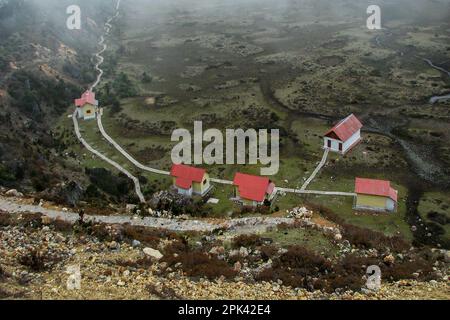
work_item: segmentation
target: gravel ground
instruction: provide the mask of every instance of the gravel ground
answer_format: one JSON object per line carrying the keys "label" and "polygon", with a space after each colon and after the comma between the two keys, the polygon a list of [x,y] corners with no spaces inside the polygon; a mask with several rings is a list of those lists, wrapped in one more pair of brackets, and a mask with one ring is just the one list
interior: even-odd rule
{"label": "gravel ground", "polygon": [[[86,221],[93,221],[102,222],[110,224],[119,224],[130,223],[131,225],[142,226],[165,229],[172,231],[187,231],[210,232],[219,229],[224,229],[238,233],[242,231],[249,232],[256,232],[285,223],[288,224],[294,223],[295,219],[287,218],[259,217],[222,220],[214,220],[210,219],[198,220],[189,220],[147,217],[144,218],[121,215],[103,216],[93,216],[85,215]],[[25,204],[23,199],[5,198],[0,196],[0,209],[8,212],[17,213],[41,213],[53,219],[59,218],[65,221],[72,222],[77,221],[79,217],[77,213],[47,208],[35,205]]]}

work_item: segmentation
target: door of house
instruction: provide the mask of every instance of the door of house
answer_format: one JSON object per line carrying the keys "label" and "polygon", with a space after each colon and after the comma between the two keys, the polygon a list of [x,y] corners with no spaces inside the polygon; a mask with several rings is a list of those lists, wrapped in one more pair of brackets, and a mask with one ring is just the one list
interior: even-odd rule
{"label": "door of house", "polygon": [[341,143],[339,143],[339,151],[342,152],[343,148],[343,144]]}
{"label": "door of house", "polygon": [[332,149],[331,148],[331,140],[327,140],[327,144],[328,148]]}

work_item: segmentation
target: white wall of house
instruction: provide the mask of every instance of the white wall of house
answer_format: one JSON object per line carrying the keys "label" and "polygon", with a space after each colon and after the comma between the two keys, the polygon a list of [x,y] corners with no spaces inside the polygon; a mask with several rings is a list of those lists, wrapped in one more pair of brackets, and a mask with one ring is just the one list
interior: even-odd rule
{"label": "white wall of house", "polygon": [[78,118],[86,120],[96,119],[96,114],[95,112],[89,115],[85,114],[84,109],[85,108],[77,108],[77,112]]}
{"label": "white wall of house", "polygon": [[190,197],[191,197],[193,193],[193,189],[192,187],[189,189],[177,188],[178,193],[185,196]]}
{"label": "white wall of house", "polygon": [[78,107],[77,110],[77,115],[79,119],[84,118],[84,116],[82,108]]}
{"label": "white wall of house", "polygon": [[395,201],[389,198],[388,198],[386,202],[386,209],[391,212],[395,212],[396,210],[396,205]]}
{"label": "white wall of house", "polygon": [[324,148],[328,148],[331,150],[329,151],[340,152],[339,147],[340,144],[344,145],[343,144],[340,140],[333,139],[328,137],[324,137]]}
{"label": "white wall of house", "polygon": [[359,129],[355,134],[346,141],[345,141],[343,150],[344,149],[343,153],[347,152],[351,147],[361,139],[361,133]]}
{"label": "white wall of house", "polygon": [[385,206],[379,206],[381,207],[375,206],[368,206],[354,205],[354,209],[366,210],[370,211],[389,212],[396,212],[397,210],[397,203],[393,200],[387,197]]}
{"label": "white wall of house", "polygon": [[[324,148],[328,148],[329,146],[329,142],[330,140],[331,148],[330,146],[330,151],[341,153],[345,153],[356,143],[361,139],[361,133],[359,129],[354,135],[344,142],[340,141],[341,140],[333,139],[328,137],[324,137]],[[342,144],[342,151],[340,150],[339,145]]]}

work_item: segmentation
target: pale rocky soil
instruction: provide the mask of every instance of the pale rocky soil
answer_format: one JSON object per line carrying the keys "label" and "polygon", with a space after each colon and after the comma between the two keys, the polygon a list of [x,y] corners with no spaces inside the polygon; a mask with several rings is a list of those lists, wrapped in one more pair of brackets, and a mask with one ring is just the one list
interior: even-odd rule
{"label": "pale rocky soil", "polygon": [[[420,283],[408,279],[392,284],[383,284],[382,289],[375,293],[363,294],[359,293],[327,294],[290,288],[274,283],[265,282],[253,284],[243,283],[239,277],[231,281],[218,279],[214,281],[202,279],[187,279],[180,270],[171,270],[161,273],[162,263],[156,263],[149,267],[120,266],[116,261],[134,261],[145,256],[142,246],[133,247],[127,243],[101,242],[93,237],[78,236],[64,234],[44,225],[42,228],[26,229],[19,227],[2,227],[0,234],[0,265],[3,270],[3,276],[0,276],[0,298],[15,299],[130,299],[134,300],[149,299],[291,299],[299,300],[314,299],[440,299],[446,300],[450,298],[449,284],[445,280]],[[19,258],[33,247],[54,258],[55,263],[50,263],[47,272],[34,272],[19,263]],[[67,267],[79,264],[82,277],[80,290],[68,290],[66,285],[68,278]]]}
{"label": "pale rocky soil", "polygon": [[[173,231],[189,231],[210,232],[219,229],[231,230],[238,233],[241,228],[248,232],[249,228],[253,230],[263,230],[270,227],[274,227],[280,224],[290,224],[294,222],[293,218],[263,217],[257,217],[233,219],[177,219],[150,217],[142,218],[135,216],[120,214],[118,215],[96,215],[94,216],[86,215],[84,220],[89,221],[103,222],[110,224],[119,224],[128,223],[135,225],[156,228],[162,228]],[[41,213],[54,219],[58,218],[70,222],[75,222],[78,218],[78,213],[72,212],[62,207],[57,206],[49,202],[44,202],[42,206],[32,204],[35,200],[31,198],[13,197],[4,197],[0,195],[0,209],[12,213]]]}

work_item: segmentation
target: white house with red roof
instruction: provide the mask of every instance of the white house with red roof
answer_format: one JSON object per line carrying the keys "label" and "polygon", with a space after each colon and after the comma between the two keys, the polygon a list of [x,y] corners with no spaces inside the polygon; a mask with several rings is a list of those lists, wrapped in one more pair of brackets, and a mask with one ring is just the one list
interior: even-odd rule
{"label": "white house with red roof", "polygon": [[235,199],[241,203],[246,206],[256,206],[264,204],[265,200],[271,201],[275,195],[275,184],[269,180],[269,178],[245,174],[237,173],[234,179],[233,184],[235,187]]}
{"label": "white house with red roof", "polygon": [[212,187],[210,183],[210,179],[208,174],[206,170],[193,167],[181,164],[174,164],[171,169],[170,175],[172,176],[173,182],[173,186],[177,189],[178,193],[190,197],[196,194],[202,196],[206,194],[210,191]]}
{"label": "white house with red roof", "polygon": [[335,126],[327,132],[324,136],[324,148],[328,148],[331,151],[337,152],[342,154],[346,154],[349,151],[361,141],[361,129],[363,126],[361,122],[357,118],[353,113],[346,118],[342,120]]}
{"label": "white house with red roof", "polygon": [[369,179],[360,178],[356,178],[355,185],[355,190],[356,196],[354,208],[358,210],[385,211],[390,212],[394,212],[397,210],[398,196],[398,191],[391,187],[391,183],[389,181]]}
{"label": "white house with red roof", "polygon": [[98,108],[98,102],[95,98],[95,93],[91,91],[88,90],[82,94],[81,98],[75,100],[75,105],[77,108],[77,114],[78,118],[82,118],[85,120],[95,119]]}

